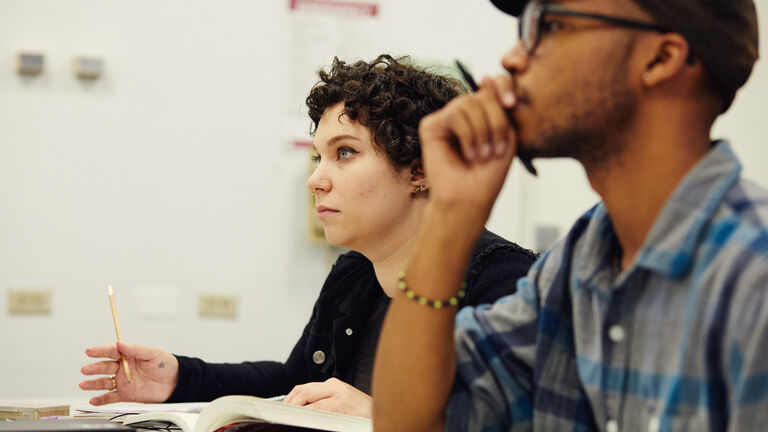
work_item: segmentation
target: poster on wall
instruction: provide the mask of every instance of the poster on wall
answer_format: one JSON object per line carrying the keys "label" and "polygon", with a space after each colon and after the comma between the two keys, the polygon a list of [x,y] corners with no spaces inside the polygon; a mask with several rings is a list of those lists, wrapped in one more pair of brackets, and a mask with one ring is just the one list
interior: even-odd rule
{"label": "poster on wall", "polygon": [[381,8],[378,3],[369,1],[338,0],[286,0],[289,11],[288,23],[290,27],[287,33],[285,54],[286,78],[290,83],[286,97],[285,111],[289,136],[294,136],[298,139],[304,139],[309,128],[304,101],[310,90],[317,81],[317,71],[321,68],[328,68],[335,56],[343,60],[372,59],[377,55],[377,37],[381,30],[380,16]]}

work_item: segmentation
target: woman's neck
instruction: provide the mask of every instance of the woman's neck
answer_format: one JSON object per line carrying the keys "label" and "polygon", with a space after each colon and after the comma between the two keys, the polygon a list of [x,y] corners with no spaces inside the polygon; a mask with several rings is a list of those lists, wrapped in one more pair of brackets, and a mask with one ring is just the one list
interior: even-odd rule
{"label": "woman's neck", "polygon": [[414,239],[412,237],[407,240],[396,250],[385,258],[372,261],[375,273],[380,285],[387,296],[391,298],[397,293],[397,275],[400,271],[404,270],[412,254],[412,248],[414,244]]}
{"label": "woman's neck", "polygon": [[380,242],[376,251],[369,253],[362,252],[372,263],[377,278],[386,295],[391,298],[397,293],[397,274],[405,268],[412,254],[415,243],[415,238],[422,218],[423,208],[422,203],[418,203],[413,211],[404,218],[397,231],[390,234],[387,242]]}

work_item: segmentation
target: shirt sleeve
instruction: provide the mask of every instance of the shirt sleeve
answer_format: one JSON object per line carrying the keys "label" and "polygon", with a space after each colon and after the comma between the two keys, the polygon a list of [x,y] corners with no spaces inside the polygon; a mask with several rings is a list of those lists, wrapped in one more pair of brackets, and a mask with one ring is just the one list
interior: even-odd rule
{"label": "shirt sleeve", "polygon": [[172,394],[166,402],[185,402],[210,401],[222,396],[235,394],[268,397],[287,394],[296,384],[308,382],[306,362],[302,358],[311,323],[310,321],[286,362],[268,361],[260,361],[236,363],[208,363],[200,359],[176,355],[179,362],[179,374],[177,386]]}
{"label": "shirt sleeve", "polygon": [[457,361],[457,367],[453,390],[446,407],[446,431],[480,430],[485,431],[526,431],[532,428],[532,399],[533,365],[535,353],[540,299],[540,294],[536,282],[546,259],[546,255],[540,258],[529,271],[528,276],[518,280],[516,294],[499,299],[493,306],[484,305],[462,309],[457,316],[455,336]]}
{"label": "shirt sleeve", "polygon": [[179,362],[179,380],[173,393],[166,402],[180,402],[209,401],[225,395],[237,394],[269,397],[284,393],[280,390],[284,374],[284,364],[279,362],[266,361],[235,363],[208,363],[200,359],[181,356],[176,356]]}

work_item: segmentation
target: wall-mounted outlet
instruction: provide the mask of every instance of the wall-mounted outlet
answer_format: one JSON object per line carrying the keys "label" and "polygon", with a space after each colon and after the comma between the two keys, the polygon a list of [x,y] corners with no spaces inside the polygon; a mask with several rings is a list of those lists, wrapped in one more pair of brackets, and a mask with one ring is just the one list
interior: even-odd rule
{"label": "wall-mounted outlet", "polygon": [[234,318],[237,316],[237,297],[233,295],[209,294],[200,294],[198,298],[198,313],[200,317]]}
{"label": "wall-mounted outlet", "polygon": [[40,75],[43,71],[45,61],[45,57],[42,53],[24,52],[19,52],[17,55],[17,73],[21,75]]}
{"label": "wall-mounted outlet", "polygon": [[51,314],[51,290],[46,288],[24,288],[22,289],[10,289],[8,297],[8,310],[9,314]]}
{"label": "wall-mounted outlet", "polygon": [[100,57],[83,56],[74,58],[74,67],[76,76],[81,79],[92,80],[98,79],[101,75],[104,67],[104,62]]}

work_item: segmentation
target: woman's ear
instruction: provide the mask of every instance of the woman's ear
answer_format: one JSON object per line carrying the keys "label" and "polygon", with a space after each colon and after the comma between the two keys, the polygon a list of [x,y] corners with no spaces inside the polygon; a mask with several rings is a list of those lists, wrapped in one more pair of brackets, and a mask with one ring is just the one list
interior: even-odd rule
{"label": "woman's ear", "polygon": [[425,177],[425,174],[422,161],[421,160],[417,160],[413,162],[412,161],[410,168],[410,172],[413,177],[418,177],[422,178]]}
{"label": "woman's ear", "polygon": [[410,184],[412,188],[412,192],[418,192],[426,190],[428,187],[427,181],[423,166],[421,160],[417,160],[411,164],[410,175]]}

